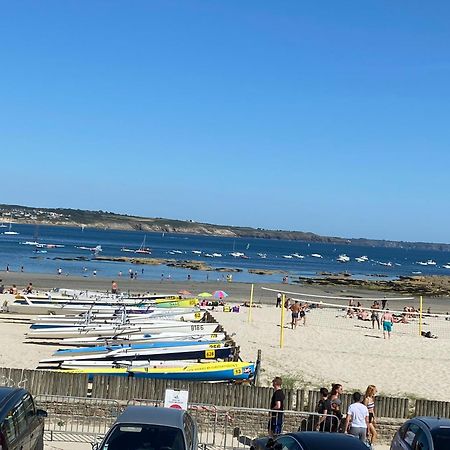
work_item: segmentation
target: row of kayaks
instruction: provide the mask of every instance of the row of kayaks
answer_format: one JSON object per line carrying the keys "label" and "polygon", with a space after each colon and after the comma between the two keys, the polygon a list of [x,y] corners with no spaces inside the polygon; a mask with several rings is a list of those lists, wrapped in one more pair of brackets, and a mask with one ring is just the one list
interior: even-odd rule
{"label": "row of kayaks", "polygon": [[[67,309],[58,309],[58,313],[38,316],[26,336],[27,340],[59,344],[65,347],[55,351],[51,357],[40,361],[39,368],[75,373],[88,374],[90,378],[101,375],[144,378],[210,381],[225,381],[248,380],[254,376],[255,368],[254,363],[233,361],[236,350],[232,341],[227,340],[224,332],[218,330],[218,324],[204,322],[205,312],[197,307],[197,300],[174,296],[158,298],[121,299],[119,304],[117,299],[85,292],[68,299],[64,296],[50,301],[51,305],[68,305],[72,308],[82,308],[69,314]],[[29,306],[48,308],[49,299],[36,297],[19,299]],[[89,304],[89,309],[83,309]]]}
{"label": "row of kayaks", "polygon": [[248,380],[254,377],[255,369],[255,364],[246,362],[213,362],[205,363],[183,364],[176,366],[171,366],[160,364],[151,364],[145,367],[138,367],[131,365],[126,361],[122,363],[122,368],[119,363],[114,367],[107,367],[93,366],[83,367],[83,365],[75,366],[71,364],[65,364],[63,367],[65,373],[87,374],[91,380],[97,376],[114,376],[157,379],[190,380],[195,381],[229,381]]}

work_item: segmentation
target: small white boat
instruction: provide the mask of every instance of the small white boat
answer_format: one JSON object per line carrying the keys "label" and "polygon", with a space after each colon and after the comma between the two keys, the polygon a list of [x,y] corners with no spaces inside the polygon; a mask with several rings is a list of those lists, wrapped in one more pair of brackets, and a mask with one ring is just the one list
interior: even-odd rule
{"label": "small white boat", "polygon": [[418,265],[427,266],[429,265],[434,266],[436,265],[436,262],[434,260],[430,259],[424,262],[425,261],[417,261],[417,263]]}
{"label": "small white boat", "polygon": [[206,253],[205,252],[204,256],[209,258],[213,258],[214,256],[212,254]]}
{"label": "small white boat", "polygon": [[342,263],[346,263],[350,261],[350,257],[345,254],[342,254],[337,257],[337,261]]}
{"label": "small white boat", "polygon": [[200,255],[202,252],[203,251],[193,250],[192,252],[193,254]]}
{"label": "small white boat", "polygon": [[179,250],[172,250],[172,253],[175,254],[183,254],[183,252]]}
{"label": "small white boat", "polygon": [[319,254],[314,253],[310,255],[312,256],[311,257],[319,258],[323,258],[323,256]]}
{"label": "small white boat", "polygon": [[213,253],[212,256],[215,257],[222,257],[222,254],[220,253]]}
{"label": "small white boat", "polygon": [[246,255],[245,254],[241,252],[231,252],[230,255],[236,258],[238,257],[242,257]]}
{"label": "small white boat", "polygon": [[10,222],[9,226],[9,230],[4,232],[3,234],[6,235],[17,235],[20,233],[13,231],[12,230],[12,225]]}
{"label": "small white boat", "polygon": [[287,259],[291,259],[294,257],[291,255],[282,255],[283,258]]}
{"label": "small white boat", "polygon": [[267,254],[265,253],[257,253],[257,257],[258,255],[259,257],[264,259],[267,258]]}
{"label": "small white boat", "polygon": [[448,264],[444,264],[442,267],[446,269],[450,269],[450,263],[446,263]]}
{"label": "small white boat", "polygon": [[304,259],[304,256],[300,254],[296,253],[293,253],[292,256],[299,259]]}
{"label": "small white boat", "polygon": [[368,257],[366,256],[362,256],[360,257],[356,257],[355,260],[359,263],[365,262],[368,261]]}

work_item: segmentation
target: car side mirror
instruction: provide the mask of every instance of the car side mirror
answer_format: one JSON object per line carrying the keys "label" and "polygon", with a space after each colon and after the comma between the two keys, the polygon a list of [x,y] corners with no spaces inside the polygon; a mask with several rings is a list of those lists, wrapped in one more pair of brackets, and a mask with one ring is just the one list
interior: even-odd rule
{"label": "car side mirror", "polygon": [[41,409],[37,409],[36,412],[37,417],[41,417],[44,418],[48,417],[48,415],[47,411]]}

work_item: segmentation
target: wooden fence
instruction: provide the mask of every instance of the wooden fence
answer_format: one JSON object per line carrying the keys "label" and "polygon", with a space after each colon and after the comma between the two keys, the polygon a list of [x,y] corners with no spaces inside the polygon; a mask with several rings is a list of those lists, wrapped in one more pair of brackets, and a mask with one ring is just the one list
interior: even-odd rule
{"label": "wooden fence", "polygon": [[[210,404],[218,406],[231,407],[268,408],[273,390],[272,388],[251,386],[243,384],[239,385],[168,380],[139,379],[113,376],[98,376],[90,383],[86,374],[72,374],[39,370],[0,368],[0,385],[6,385],[23,387],[27,389],[34,395],[44,394],[53,395],[62,395],[74,397],[88,397],[126,401],[132,399],[163,400],[166,388],[189,390],[189,400],[195,403]],[[407,398],[386,397],[378,396],[376,402],[377,417],[396,418],[403,419],[408,417],[420,415],[430,415],[450,418],[450,402],[423,400],[412,401]],[[314,411],[319,399],[319,391],[285,389],[285,409],[297,411]],[[341,409],[345,412],[351,400],[351,394],[345,394],[341,397],[342,401]]]}

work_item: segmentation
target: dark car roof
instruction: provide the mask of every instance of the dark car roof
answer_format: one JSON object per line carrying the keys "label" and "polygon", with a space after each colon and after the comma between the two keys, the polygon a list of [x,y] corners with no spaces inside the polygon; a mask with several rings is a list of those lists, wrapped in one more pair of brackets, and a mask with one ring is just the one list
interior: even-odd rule
{"label": "dark car roof", "polygon": [[182,410],[172,408],[168,408],[147,406],[130,406],[117,418],[116,423],[131,423],[148,424],[183,428],[183,417],[186,412]]}
{"label": "dark car roof", "polygon": [[4,419],[4,418],[8,413],[10,409],[27,391],[21,388],[7,387],[0,387],[0,421]]}
{"label": "dark car roof", "polygon": [[[355,437],[350,435],[337,433],[317,432],[298,432],[294,433],[286,433],[293,437],[303,446],[310,450],[367,450],[367,446]],[[282,435],[278,437],[284,436]]]}
{"label": "dark car roof", "polygon": [[416,420],[421,422],[426,426],[427,426],[430,431],[437,429],[441,427],[450,427],[450,419],[437,417],[429,416],[418,416],[411,420]]}

